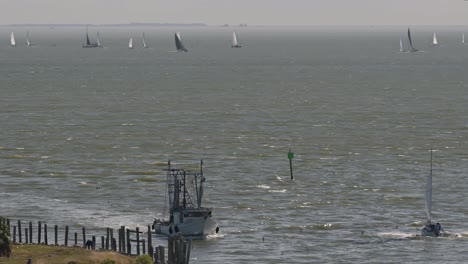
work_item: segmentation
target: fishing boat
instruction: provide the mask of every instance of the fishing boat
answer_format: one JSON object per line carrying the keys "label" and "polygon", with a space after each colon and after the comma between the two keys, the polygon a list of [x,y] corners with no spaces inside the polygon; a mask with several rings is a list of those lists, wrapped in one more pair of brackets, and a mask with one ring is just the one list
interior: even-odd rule
{"label": "fishing boat", "polygon": [[148,48],[147,43],[146,45],[145,34],[143,31],[142,40],[143,48]]}
{"label": "fishing boat", "polygon": [[188,51],[184,46],[182,42],[180,32],[177,32],[175,35],[175,42],[176,48],[178,52],[188,52]]}
{"label": "fishing boat", "polygon": [[236,34],[237,33],[233,32],[232,43],[231,47],[234,48],[240,48],[243,46],[239,44],[238,45],[238,41],[236,35]]}
{"label": "fishing boat", "polygon": [[98,44],[99,43],[91,42],[88,34],[88,28],[86,25],[86,44],[85,44],[81,47],[86,48],[94,48],[99,47]]}
{"label": "fishing boat", "polygon": [[129,41],[128,47],[129,49],[133,49],[134,48],[133,43],[133,38],[131,37]]}
{"label": "fishing boat", "polygon": [[408,28],[408,33],[407,31],[409,44],[410,46],[410,50],[408,51],[413,52],[417,52],[418,50],[413,47],[415,46],[413,46],[411,37],[410,28]]}
{"label": "fishing boat", "polygon": [[10,39],[10,46],[12,47],[16,47],[16,43],[15,39],[14,32],[11,32]]}
{"label": "fishing boat", "polygon": [[178,169],[171,166],[171,162],[169,160],[167,170],[167,187],[169,220],[163,219],[156,219],[152,226],[156,233],[162,234],[170,236],[180,233],[182,236],[203,239],[208,236],[217,234],[219,231],[218,223],[212,218],[212,208],[202,207],[203,187],[205,180],[203,173],[203,161],[201,161],[199,171],[190,171],[182,169]]}
{"label": "fishing boat", "polygon": [[434,32],[433,36],[433,40],[432,45],[434,46],[438,46],[439,44],[436,37],[436,33]]}
{"label": "fishing boat", "polygon": [[406,52],[406,51],[403,47],[402,39],[400,37],[400,52]]}
{"label": "fishing boat", "polygon": [[433,151],[431,149],[431,159],[430,172],[427,177],[426,181],[425,200],[427,219],[426,225],[425,225],[421,231],[421,235],[424,236],[437,237],[442,236],[444,232],[440,223],[436,223],[432,221],[432,153]]}

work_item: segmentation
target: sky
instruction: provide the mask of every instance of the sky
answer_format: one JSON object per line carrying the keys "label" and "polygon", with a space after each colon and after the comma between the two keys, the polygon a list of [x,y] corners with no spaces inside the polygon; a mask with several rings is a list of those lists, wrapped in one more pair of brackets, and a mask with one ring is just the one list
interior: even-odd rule
{"label": "sky", "polygon": [[283,25],[287,26],[300,25],[443,25],[468,25],[468,1],[460,0],[12,0],[0,0],[0,24],[77,24],[86,23],[90,24],[139,23],[203,23],[214,26],[224,24],[237,25],[241,23],[266,26]]}

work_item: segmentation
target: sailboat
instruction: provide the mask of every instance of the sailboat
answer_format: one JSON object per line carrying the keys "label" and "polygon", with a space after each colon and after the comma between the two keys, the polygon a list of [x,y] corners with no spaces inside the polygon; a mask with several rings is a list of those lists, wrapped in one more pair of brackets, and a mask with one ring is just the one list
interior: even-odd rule
{"label": "sailboat", "polygon": [[96,43],[92,43],[90,40],[88,33],[88,28],[86,25],[86,44],[85,44],[81,47],[86,48],[93,48],[98,47],[98,44]]}
{"label": "sailboat", "polygon": [[400,37],[400,52],[406,52],[406,51],[403,47],[402,39]]}
{"label": "sailboat", "polygon": [[431,43],[435,46],[438,46],[439,44],[436,37],[436,33],[434,31],[433,38],[433,43]]}
{"label": "sailboat", "polygon": [[462,44],[465,44],[465,36],[466,35],[462,34]]}
{"label": "sailboat", "polygon": [[237,33],[233,32],[232,43],[231,47],[234,48],[241,48],[242,46],[243,45],[239,45],[237,39],[236,34]]}
{"label": "sailboat", "polygon": [[424,236],[438,237],[442,235],[444,231],[443,230],[439,222],[435,223],[432,220],[432,154],[433,152],[431,148],[431,159],[430,172],[427,177],[426,181],[425,200],[427,219],[426,225],[424,227],[421,232],[421,235]]}
{"label": "sailboat", "polygon": [[100,41],[99,35],[100,37],[99,32],[97,32],[96,41],[96,46],[99,47],[103,47]]}
{"label": "sailboat", "polygon": [[133,49],[134,48],[133,43],[133,38],[131,37],[129,41],[128,47],[130,48],[128,49]]}
{"label": "sailboat", "polygon": [[407,32],[408,36],[408,39],[410,47],[410,50],[408,51],[413,52],[419,51],[413,47],[412,41],[411,37],[410,28],[408,28],[408,34]]}
{"label": "sailboat", "polygon": [[12,47],[16,47],[16,43],[15,39],[14,32],[11,32],[10,39],[10,46]]}
{"label": "sailboat", "polygon": [[27,47],[31,47],[32,45],[29,40],[29,31],[27,31],[26,34],[26,41]]}
{"label": "sailboat", "polygon": [[143,31],[142,40],[143,48],[148,48],[148,47],[145,40],[145,34]]}
{"label": "sailboat", "polygon": [[188,52],[188,51],[184,46],[181,40],[181,37],[180,32],[177,32],[175,35],[175,43],[177,51],[182,52]]}
{"label": "sailboat", "polygon": [[200,162],[200,171],[190,171],[182,169],[177,169],[171,166],[171,162],[169,160],[167,172],[167,185],[169,208],[169,220],[165,220],[155,219],[152,226],[156,233],[173,236],[179,233],[184,237],[199,238],[203,239],[211,235],[216,235],[219,231],[218,223],[212,218],[212,208],[202,207],[203,189],[203,185],[206,179],[203,174],[203,161]]}

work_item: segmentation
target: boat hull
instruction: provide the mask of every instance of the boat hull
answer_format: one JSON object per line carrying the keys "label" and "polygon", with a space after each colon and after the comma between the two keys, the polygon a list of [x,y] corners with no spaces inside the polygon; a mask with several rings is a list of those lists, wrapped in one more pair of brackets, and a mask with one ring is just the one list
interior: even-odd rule
{"label": "boat hull", "polygon": [[183,236],[188,237],[200,238],[203,239],[211,235],[216,235],[219,231],[219,227],[217,222],[210,217],[205,218],[203,217],[188,217],[184,219],[184,222],[175,224],[176,223],[155,223],[153,227],[156,233],[172,236],[179,233]]}

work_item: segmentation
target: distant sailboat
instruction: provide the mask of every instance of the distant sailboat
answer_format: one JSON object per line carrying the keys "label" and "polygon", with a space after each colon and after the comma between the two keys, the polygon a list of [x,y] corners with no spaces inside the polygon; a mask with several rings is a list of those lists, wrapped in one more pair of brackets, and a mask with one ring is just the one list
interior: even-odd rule
{"label": "distant sailboat", "polygon": [[86,48],[92,48],[99,47],[98,44],[99,43],[92,43],[90,40],[88,33],[88,28],[86,25],[86,44],[85,44],[81,47]]}
{"label": "distant sailboat", "polygon": [[16,43],[14,33],[15,32],[11,32],[10,41],[10,46],[12,47],[16,47]]}
{"label": "distant sailboat", "polygon": [[97,32],[96,41],[97,47],[103,47],[100,41],[99,35],[100,37],[99,32]]}
{"label": "distant sailboat", "polygon": [[188,51],[184,46],[181,40],[181,37],[180,32],[177,32],[175,35],[175,43],[177,51],[182,52],[188,52]]}
{"label": "distant sailboat", "polygon": [[403,47],[402,39],[400,37],[400,52],[406,52],[406,51]]}
{"label": "distant sailboat", "polygon": [[462,34],[462,44],[465,44],[465,36],[466,35]]}
{"label": "distant sailboat", "polygon": [[145,33],[143,32],[142,38],[143,48],[148,48],[148,47],[145,40]]}
{"label": "distant sailboat", "polygon": [[26,41],[27,47],[31,47],[32,46],[29,40],[29,31],[27,31],[26,34]]}
{"label": "distant sailboat", "polygon": [[235,48],[241,48],[242,46],[243,45],[239,45],[238,42],[236,35],[236,34],[237,33],[233,32],[232,42],[232,46],[230,47]]}
{"label": "distant sailboat", "polygon": [[130,38],[129,43],[128,45],[129,49],[133,49],[134,48],[133,43],[133,38]]}
{"label": "distant sailboat", "polygon": [[410,30],[410,28],[408,28],[408,34],[407,32],[408,36],[408,39],[410,47],[410,52],[415,52],[419,50],[415,49],[412,43],[411,35]]}
{"label": "distant sailboat", "polygon": [[439,45],[439,44],[436,37],[436,33],[434,31],[433,38],[433,45],[435,46]]}

